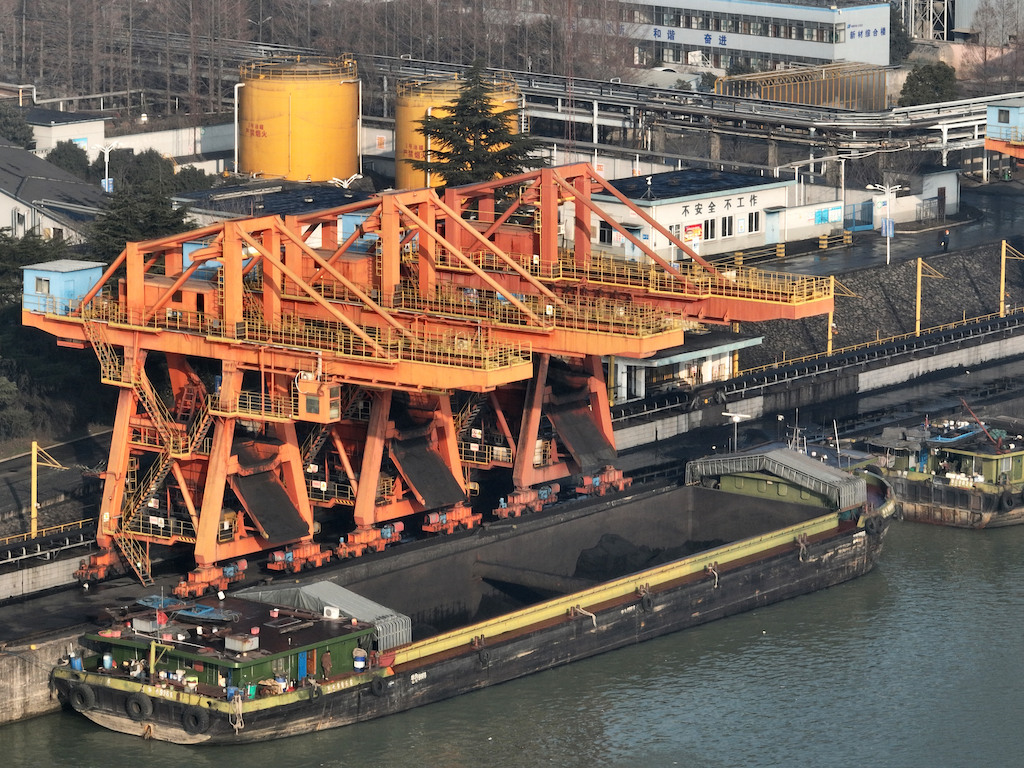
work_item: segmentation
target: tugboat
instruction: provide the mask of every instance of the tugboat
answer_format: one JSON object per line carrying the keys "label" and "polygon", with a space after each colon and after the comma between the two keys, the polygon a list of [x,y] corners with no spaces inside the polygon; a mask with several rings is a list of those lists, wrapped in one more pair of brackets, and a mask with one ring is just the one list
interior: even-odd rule
{"label": "tugboat", "polygon": [[927,421],[916,427],[887,427],[881,435],[867,439],[868,450],[875,456],[875,463],[890,483],[898,499],[900,514],[907,520],[954,527],[974,529],[1003,527],[1024,523],[1024,431],[1009,418],[983,422],[971,413],[973,420],[945,420],[935,423]]}
{"label": "tugboat", "polygon": [[343,564],[327,580],[308,585],[271,584],[207,598],[204,605],[181,604],[152,595],[140,605],[111,612],[110,624],[81,638],[82,653],[61,660],[50,676],[61,702],[100,725],[119,732],[181,744],[243,743],[302,734],[385,716],[845,582],[869,571],[879,557],[894,504],[885,483],[867,481],[785,449],[704,458],[686,466],[686,481],[639,486],[614,499],[586,498],[555,505],[545,514],[498,521],[435,546],[392,551],[376,572]]}

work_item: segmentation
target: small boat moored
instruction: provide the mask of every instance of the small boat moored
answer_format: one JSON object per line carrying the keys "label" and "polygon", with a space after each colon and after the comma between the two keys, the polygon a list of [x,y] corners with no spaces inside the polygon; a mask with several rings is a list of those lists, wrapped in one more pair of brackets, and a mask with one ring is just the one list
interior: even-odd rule
{"label": "small boat moored", "polygon": [[909,521],[972,529],[1003,527],[1024,524],[1024,426],[1003,418],[989,422],[948,420],[911,427],[887,427],[881,435],[866,439],[867,448],[875,457],[875,463],[893,487],[902,517]]}

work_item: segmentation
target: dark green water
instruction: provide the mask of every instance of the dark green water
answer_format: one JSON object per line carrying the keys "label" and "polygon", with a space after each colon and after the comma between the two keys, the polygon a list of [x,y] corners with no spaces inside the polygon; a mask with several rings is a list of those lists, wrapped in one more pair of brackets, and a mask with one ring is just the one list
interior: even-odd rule
{"label": "dark green water", "polygon": [[129,766],[203,768],[354,766],[422,767],[521,766],[698,766],[705,768],[760,766],[972,766],[1022,765],[1024,688],[1024,528],[971,533],[900,522],[891,528],[880,566],[867,577],[833,589],[384,720],[266,744],[229,748],[179,747],[111,734],[70,713],[0,728],[5,766]]}

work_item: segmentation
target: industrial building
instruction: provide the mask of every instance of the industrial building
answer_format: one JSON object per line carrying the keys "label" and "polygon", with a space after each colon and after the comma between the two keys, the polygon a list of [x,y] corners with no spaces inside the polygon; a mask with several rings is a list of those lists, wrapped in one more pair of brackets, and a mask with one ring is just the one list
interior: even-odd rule
{"label": "industrial building", "polygon": [[754,2],[746,0],[635,0],[623,4],[625,17],[619,33],[636,39],[634,63],[645,67],[678,64],[726,69],[742,66],[761,71],[783,68],[796,64],[817,65],[843,61],[887,66],[889,62],[890,6],[888,2],[863,2],[856,0],[803,0],[799,2]]}

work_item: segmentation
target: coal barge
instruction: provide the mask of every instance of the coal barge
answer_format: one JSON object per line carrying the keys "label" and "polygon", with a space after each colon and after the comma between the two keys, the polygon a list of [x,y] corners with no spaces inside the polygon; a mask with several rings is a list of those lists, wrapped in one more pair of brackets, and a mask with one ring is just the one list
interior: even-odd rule
{"label": "coal barge", "polygon": [[110,626],[82,638],[88,653],[63,659],[50,678],[62,702],[102,726],[122,733],[182,744],[230,744],[293,736],[389,715],[838,584],[867,573],[878,559],[894,504],[885,481],[871,475],[854,477],[787,450],[763,453],[713,457],[687,465],[687,483],[640,488],[612,501],[591,499],[574,511],[499,523],[463,549],[434,548],[371,577],[339,583],[325,581],[306,586],[285,581],[196,602],[175,602],[158,597],[113,611]]}

